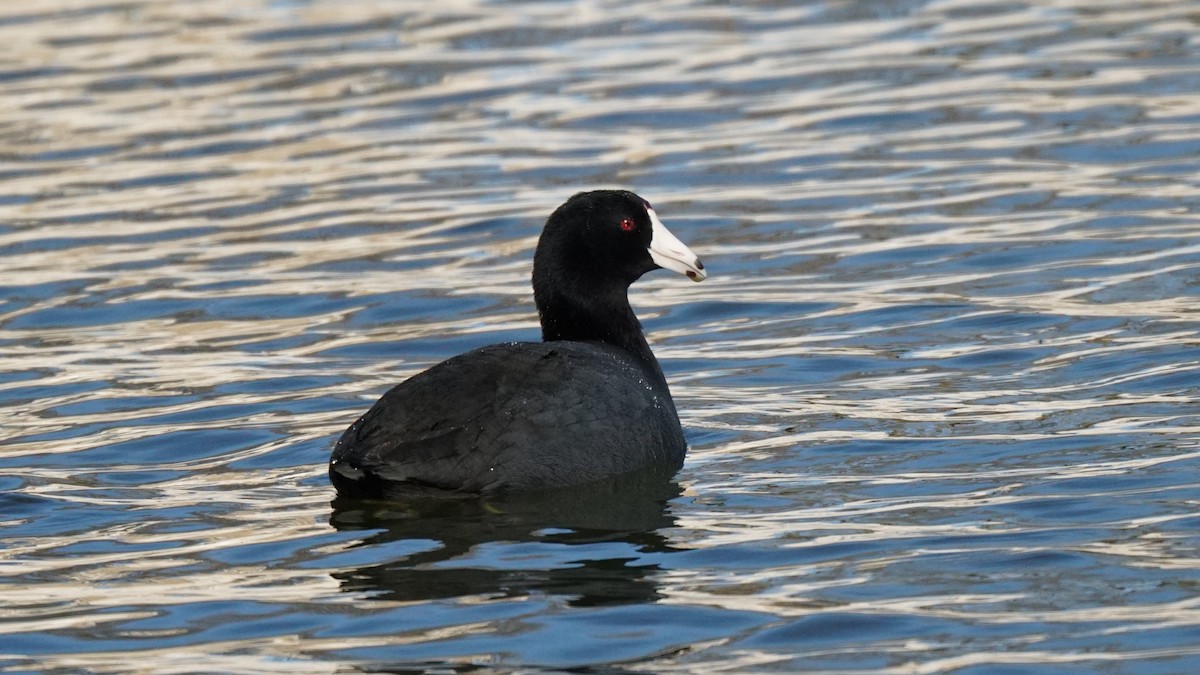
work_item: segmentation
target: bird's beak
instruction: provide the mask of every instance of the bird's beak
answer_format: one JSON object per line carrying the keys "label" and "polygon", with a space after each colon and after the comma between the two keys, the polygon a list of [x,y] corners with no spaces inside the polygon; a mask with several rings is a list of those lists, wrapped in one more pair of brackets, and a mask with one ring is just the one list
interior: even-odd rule
{"label": "bird's beak", "polygon": [[659,267],[677,272],[686,276],[696,282],[702,281],[707,278],[704,265],[696,255],[667,229],[651,207],[648,212],[652,225],[652,235],[649,251],[651,258]]}

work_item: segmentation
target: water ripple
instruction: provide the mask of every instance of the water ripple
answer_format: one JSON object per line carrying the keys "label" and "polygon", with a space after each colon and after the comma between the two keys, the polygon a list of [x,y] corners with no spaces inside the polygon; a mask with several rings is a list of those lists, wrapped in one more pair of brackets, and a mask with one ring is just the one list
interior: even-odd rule
{"label": "water ripple", "polygon": [[[1200,508],[1200,362],[1197,15],[1193,4],[1171,0],[1105,6],[1083,1],[717,4],[686,0],[640,4],[457,1],[427,6],[374,2],[175,3],[29,0],[0,9],[0,159],[0,670],[180,671],[505,670],[933,672],[1068,669],[1156,672],[1195,671]],[[573,191],[605,185],[641,191],[714,271],[705,285],[649,274],[632,295],[673,388],[693,449],[675,490],[662,494],[586,492],[565,500],[415,514],[398,506],[334,507],[323,464],[334,436],[389,385],[447,356],[487,342],[537,337],[527,274],[541,219]]]}

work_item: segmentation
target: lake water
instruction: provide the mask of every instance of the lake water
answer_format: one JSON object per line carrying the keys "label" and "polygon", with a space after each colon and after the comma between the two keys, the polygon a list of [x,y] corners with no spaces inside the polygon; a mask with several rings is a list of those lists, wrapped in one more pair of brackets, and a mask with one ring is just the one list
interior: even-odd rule
{"label": "lake water", "polygon": [[[64,671],[736,673],[809,670],[895,673],[1196,672],[1200,666],[1200,12],[1194,2],[703,2],[485,2],[25,0],[0,4],[0,670]],[[655,494],[632,490],[416,513],[398,506],[333,504],[325,466],[334,438],[394,382],[473,345],[538,337],[528,283],[532,248],[544,217],[574,191],[602,187],[636,189],[710,268],[705,284],[657,271],[631,294],[671,383],[692,450],[675,486]]]}

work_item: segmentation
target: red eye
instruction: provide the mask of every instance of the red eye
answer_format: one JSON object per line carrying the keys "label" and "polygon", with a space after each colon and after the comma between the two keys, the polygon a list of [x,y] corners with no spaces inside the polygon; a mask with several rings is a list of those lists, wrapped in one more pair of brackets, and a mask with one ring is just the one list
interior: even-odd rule
{"label": "red eye", "polygon": [[636,223],[632,219],[628,218],[624,218],[620,223],[621,230],[626,232],[630,232],[636,229]]}

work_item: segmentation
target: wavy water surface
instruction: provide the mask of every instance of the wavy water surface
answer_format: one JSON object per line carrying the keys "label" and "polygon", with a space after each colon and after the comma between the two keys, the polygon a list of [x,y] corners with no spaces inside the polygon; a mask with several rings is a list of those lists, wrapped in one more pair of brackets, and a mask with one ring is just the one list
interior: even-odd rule
{"label": "wavy water surface", "polygon": [[[1200,14],[1192,2],[824,2],[798,3],[437,2],[27,0],[0,6],[0,506],[0,669],[80,672],[595,671],[614,672],[1189,672],[1200,667],[1200,95]],[[527,279],[539,222],[574,190],[608,186],[636,188],[713,271],[699,286],[662,273],[646,276],[632,296],[670,380],[693,449],[675,484],[608,486],[533,499],[433,508],[335,503],[323,468],[333,439],[390,384],[476,344],[538,336]]]}

